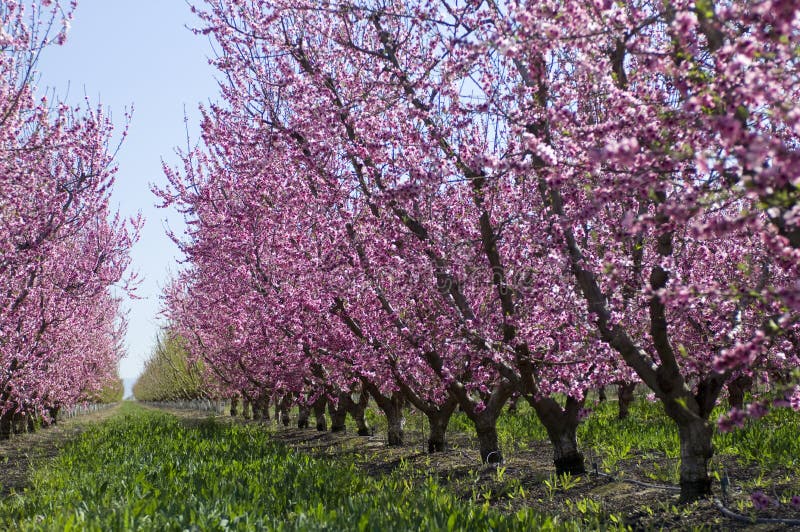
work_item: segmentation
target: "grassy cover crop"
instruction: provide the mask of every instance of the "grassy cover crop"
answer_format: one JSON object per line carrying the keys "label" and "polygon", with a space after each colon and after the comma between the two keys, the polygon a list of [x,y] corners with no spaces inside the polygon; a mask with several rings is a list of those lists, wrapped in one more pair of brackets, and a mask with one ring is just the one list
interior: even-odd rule
{"label": "grassy cover crop", "polygon": [[316,459],[270,440],[263,428],[207,421],[187,428],[174,417],[125,404],[122,415],[92,429],[67,446],[55,460],[39,468],[32,480],[32,488],[0,502],[0,529],[21,530],[413,530],[524,530],[541,529],[572,530],[603,527],[602,516],[592,516],[591,520],[565,522],[535,513],[531,508],[505,515],[484,505],[461,501],[430,478],[419,484],[410,481],[399,472],[376,479],[363,475],[352,463]]}

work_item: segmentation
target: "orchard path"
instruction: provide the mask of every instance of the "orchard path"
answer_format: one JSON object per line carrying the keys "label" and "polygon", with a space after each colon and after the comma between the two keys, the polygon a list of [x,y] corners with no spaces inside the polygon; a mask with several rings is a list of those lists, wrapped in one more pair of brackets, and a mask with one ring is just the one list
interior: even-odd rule
{"label": "orchard path", "polygon": [[119,404],[110,408],[58,421],[56,425],[41,429],[33,433],[14,435],[8,440],[0,440],[0,497],[5,497],[13,491],[21,491],[30,485],[29,471],[32,464],[55,457],[66,444],[73,440],[91,425],[105,420],[113,416],[119,410]]}

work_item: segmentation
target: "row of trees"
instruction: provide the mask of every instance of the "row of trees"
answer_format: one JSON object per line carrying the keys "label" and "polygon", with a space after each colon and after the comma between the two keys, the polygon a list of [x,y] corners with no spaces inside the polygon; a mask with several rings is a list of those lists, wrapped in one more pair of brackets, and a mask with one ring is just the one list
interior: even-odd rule
{"label": "row of trees", "polygon": [[[587,389],[612,383],[640,381],[655,394],[681,435],[681,495],[687,500],[710,493],[711,413],[727,384],[755,378],[777,392],[777,404],[800,409],[800,392],[792,383],[791,369],[798,367],[800,207],[798,203],[798,6],[783,1],[467,2],[397,0],[295,1],[209,0],[195,10],[217,45],[224,103],[202,109],[202,145],[184,154],[184,166],[167,171],[171,185],[155,193],[187,216],[188,230],[177,239],[190,265],[165,292],[166,313],[190,352],[224,388],[259,399],[279,392],[311,405],[321,395],[343,400],[356,388],[369,392],[389,421],[390,443],[402,442],[402,406],[408,400],[429,417],[431,427],[443,427],[457,404],[475,424],[483,461],[501,460],[495,425],[503,405],[515,395],[529,402],[550,434],[557,472],[585,470],[575,435]],[[766,400],[728,418],[735,423],[774,404]]]}
{"label": "row of trees", "polygon": [[155,401],[171,401],[190,400],[209,397],[219,394],[214,394],[205,375],[203,364],[195,360],[190,360],[181,339],[164,330],[156,339],[156,345],[141,374],[133,386],[133,394],[137,400],[146,402]]}
{"label": "row of trees", "polygon": [[110,404],[117,403],[123,400],[124,396],[124,381],[119,377],[111,378],[100,390],[95,392],[87,397],[88,402],[95,404]]}
{"label": "row of trees", "polygon": [[124,325],[112,287],[126,290],[123,274],[129,262],[128,253],[138,230],[138,222],[126,223],[109,211],[109,193],[115,171],[109,144],[113,126],[100,110],[87,105],[79,110],[41,96],[33,82],[37,58],[50,45],[63,43],[74,5],[45,0],[34,2],[2,2],[0,15],[0,437],[7,436],[16,417],[52,419],[61,407],[95,399],[105,388],[118,385],[117,371]]}

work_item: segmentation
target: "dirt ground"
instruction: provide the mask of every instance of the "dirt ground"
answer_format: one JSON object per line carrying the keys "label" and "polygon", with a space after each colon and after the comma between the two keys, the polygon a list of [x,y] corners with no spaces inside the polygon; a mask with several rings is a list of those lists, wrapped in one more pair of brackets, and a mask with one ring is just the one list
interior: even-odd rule
{"label": "dirt ground", "polygon": [[113,416],[119,407],[116,406],[58,421],[58,423],[31,433],[13,435],[7,440],[0,440],[0,496],[5,496],[14,491],[20,492],[29,486],[29,473],[32,464],[54,457],[65,444],[74,439],[89,426]]}

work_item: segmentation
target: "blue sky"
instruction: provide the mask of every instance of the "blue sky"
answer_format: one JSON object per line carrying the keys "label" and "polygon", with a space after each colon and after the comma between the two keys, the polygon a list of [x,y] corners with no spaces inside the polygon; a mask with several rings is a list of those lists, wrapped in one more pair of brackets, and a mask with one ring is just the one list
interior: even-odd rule
{"label": "blue sky", "polygon": [[46,50],[39,63],[39,89],[53,90],[64,100],[73,104],[80,103],[87,95],[93,104],[101,103],[121,129],[126,109],[134,108],[129,134],[118,155],[119,168],[112,203],[124,216],[133,216],[140,211],[147,220],[140,241],[132,251],[133,267],[140,275],[139,300],[125,301],[125,307],[130,310],[127,340],[128,356],[121,362],[120,375],[127,378],[138,375],[152,347],[160,324],[158,318],[160,289],[176,269],[177,248],[164,233],[166,223],[175,231],[183,227],[181,217],[173,212],[155,208],[156,198],[150,193],[149,183],[165,183],[161,167],[162,159],[171,165],[177,164],[176,147],[186,147],[186,124],[183,117],[188,115],[190,139],[197,140],[198,104],[214,99],[218,93],[214,69],[207,64],[214,51],[205,37],[195,35],[185,27],[198,24],[183,0],[80,0],[66,44]]}

